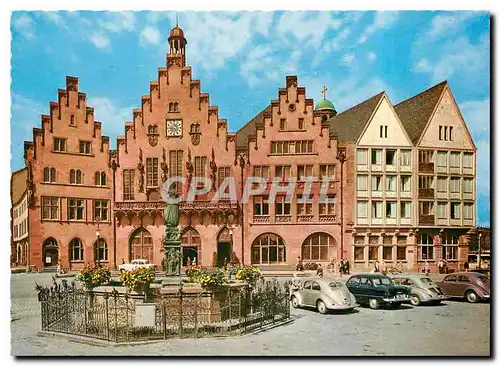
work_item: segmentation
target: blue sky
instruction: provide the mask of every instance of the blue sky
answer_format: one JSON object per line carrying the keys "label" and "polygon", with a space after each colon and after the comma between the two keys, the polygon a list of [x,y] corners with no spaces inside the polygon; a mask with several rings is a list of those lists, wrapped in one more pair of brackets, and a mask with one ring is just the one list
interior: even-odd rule
{"label": "blue sky", "polygon": [[[490,225],[490,58],[489,13],[482,12],[180,12],[179,19],[187,39],[187,62],[192,68],[194,78],[201,80],[202,91],[210,93],[210,105],[218,105],[220,118],[227,118],[231,132],[236,130],[277,97],[277,88],[284,87],[285,75],[298,75],[300,85],[305,86],[308,97],[318,99],[323,85],[328,87],[328,97],[340,112],[385,89],[394,104],[446,79],[449,83],[478,149],[477,167],[478,225]],[[11,167],[14,171],[23,167],[23,141],[32,139],[32,127],[40,125],[40,114],[48,114],[50,101],[57,101],[57,88],[65,88],[65,75],[80,77],[80,90],[87,94],[89,105],[95,108],[96,119],[103,122],[103,132],[111,137],[112,147],[116,146],[116,136],[124,134],[124,122],[132,120],[132,109],[140,106],[141,96],[149,93],[149,81],[157,79],[157,68],[165,65],[169,31],[175,24],[175,12],[14,12],[11,19],[12,41],[12,74]]]}

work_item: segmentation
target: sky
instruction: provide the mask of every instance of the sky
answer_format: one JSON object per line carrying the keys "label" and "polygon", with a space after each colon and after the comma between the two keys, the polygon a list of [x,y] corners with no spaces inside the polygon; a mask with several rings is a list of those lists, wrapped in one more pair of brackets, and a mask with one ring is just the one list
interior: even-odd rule
{"label": "sky", "polygon": [[[490,226],[490,18],[487,12],[325,12],[291,12],[179,12],[179,23],[187,39],[187,64],[191,66],[193,78],[201,81],[202,92],[210,93],[210,104],[219,106],[219,117],[228,119],[229,131],[235,131],[276,98],[279,87],[285,87],[285,75],[298,75],[299,86],[305,86],[307,97],[320,100],[323,84],[328,88],[327,96],[339,113],[385,89],[394,105],[444,80],[448,81],[477,147],[477,225]],[[140,107],[141,96],[149,93],[149,82],[157,79],[157,69],[164,66],[170,29],[175,25],[176,13],[172,12],[14,12],[11,19],[12,44],[11,125],[11,170],[23,168],[23,143],[32,140],[32,127],[40,127],[40,114],[49,114],[49,101],[57,101],[57,88],[65,88],[65,75],[79,77],[79,89],[87,94],[88,104],[95,108],[95,119],[103,122],[103,134],[110,136],[112,148],[116,148],[116,137],[124,134],[124,123],[132,120],[133,109]]]}

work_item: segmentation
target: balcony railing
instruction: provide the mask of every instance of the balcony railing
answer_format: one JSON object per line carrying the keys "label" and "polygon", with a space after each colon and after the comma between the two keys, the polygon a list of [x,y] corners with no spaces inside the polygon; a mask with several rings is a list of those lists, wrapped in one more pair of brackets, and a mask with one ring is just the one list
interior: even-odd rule
{"label": "balcony railing", "polygon": [[422,225],[434,225],[435,223],[435,216],[433,215],[421,215],[423,214],[419,215],[419,224]]}
{"label": "balcony railing", "polygon": [[420,162],[419,165],[419,172],[428,173],[433,173],[434,171],[434,163],[430,162]]}
{"label": "balcony railing", "polygon": [[434,198],[434,189],[430,188],[419,188],[419,198]]}

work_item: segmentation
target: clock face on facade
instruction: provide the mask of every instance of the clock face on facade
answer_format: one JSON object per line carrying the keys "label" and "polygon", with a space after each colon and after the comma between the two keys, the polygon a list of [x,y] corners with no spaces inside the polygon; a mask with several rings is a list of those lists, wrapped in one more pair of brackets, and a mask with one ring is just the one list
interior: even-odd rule
{"label": "clock face on facade", "polygon": [[178,137],[182,136],[182,121],[180,120],[167,120],[167,124],[166,128],[167,132],[167,137]]}

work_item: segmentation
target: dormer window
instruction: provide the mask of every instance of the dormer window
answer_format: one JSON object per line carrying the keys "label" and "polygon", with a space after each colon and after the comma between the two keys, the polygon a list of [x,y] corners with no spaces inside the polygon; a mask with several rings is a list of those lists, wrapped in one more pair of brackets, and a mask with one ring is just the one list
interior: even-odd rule
{"label": "dormer window", "polygon": [[158,134],[158,126],[156,125],[152,125],[148,126],[148,134]]}
{"label": "dormer window", "polygon": [[169,113],[175,113],[179,112],[179,103],[177,102],[170,102],[169,105]]}
{"label": "dormer window", "polygon": [[196,134],[197,133],[201,133],[200,125],[197,123],[193,123],[192,125],[191,123],[190,129],[190,133]]}

